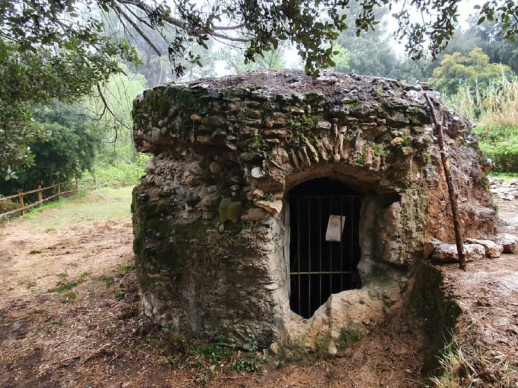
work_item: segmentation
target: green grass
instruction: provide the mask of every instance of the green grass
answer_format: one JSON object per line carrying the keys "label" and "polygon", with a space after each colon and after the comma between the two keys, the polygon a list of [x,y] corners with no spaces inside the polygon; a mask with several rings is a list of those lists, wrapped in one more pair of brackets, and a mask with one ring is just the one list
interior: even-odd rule
{"label": "green grass", "polygon": [[105,187],[92,192],[81,192],[77,195],[72,196],[61,199],[34,209],[21,218],[36,227],[47,232],[52,232],[69,227],[75,223],[82,221],[96,221],[125,218],[131,217],[131,199],[132,187],[122,187],[117,189]]}
{"label": "green grass", "polygon": [[518,173],[506,173],[494,172],[490,172],[488,175],[492,177],[498,178],[502,179],[507,182],[513,180],[518,179]]}

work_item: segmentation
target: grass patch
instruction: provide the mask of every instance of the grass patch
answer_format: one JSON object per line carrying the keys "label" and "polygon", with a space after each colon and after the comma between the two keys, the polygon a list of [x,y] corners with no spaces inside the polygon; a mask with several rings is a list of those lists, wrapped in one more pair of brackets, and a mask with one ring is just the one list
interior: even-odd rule
{"label": "grass patch", "polygon": [[482,387],[505,388],[510,387],[511,371],[509,355],[505,355],[496,347],[489,347],[476,340],[481,334],[476,332],[471,322],[465,319],[461,319],[454,332],[449,334],[450,339],[438,357],[439,369],[435,376],[429,378],[427,386],[442,388],[454,388],[478,386]]}
{"label": "grass patch", "polygon": [[[199,386],[204,386],[210,382],[213,376],[217,373],[228,373],[232,371],[243,373],[257,374],[262,370],[263,366],[267,361],[263,353],[258,352],[257,340],[253,334],[249,335],[248,351],[237,350],[234,344],[228,344],[223,336],[217,336],[209,341],[188,339],[179,333],[172,333],[166,336],[161,333],[156,337],[149,333],[145,335],[146,341],[161,351],[162,355],[166,358],[169,365],[176,369],[187,369],[194,368],[198,370],[198,374],[203,381],[198,381]],[[279,362],[279,366],[283,365]]]}
{"label": "grass patch", "polygon": [[130,272],[134,271],[135,267],[135,265],[133,261],[131,262],[118,264],[116,268],[118,275],[123,275],[129,272]]}
{"label": "grass patch", "polygon": [[33,227],[38,229],[47,233],[56,232],[62,229],[68,228],[81,221],[99,221],[131,217],[131,197],[133,187],[112,188],[106,187],[90,192],[80,192],[79,194],[61,199],[34,209],[23,216],[9,222],[15,222],[18,220],[24,220],[32,224]]}
{"label": "grass patch", "polygon": [[50,291],[54,292],[58,292],[59,293],[70,290],[75,287],[84,282],[85,278],[90,275],[90,272],[83,272],[79,277],[79,278],[73,281],[67,281],[68,275],[69,274],[63,273],[61,274],[62,280],[57,283],[55,288]]}
{"label": "grass patch", "polygon": [[488,176],[496,178],[502,179],[507,182],[513,180],[518,179],[518,172],[516,173],[508,173],[494,172],[490,172],[488,175]]}
{"label": "grass patch", "polygon": [[114,282],[114,281],[113,277],[104,275],[101,276],[95,279],[97,280],[105,283],[107,289],[113,286]]}

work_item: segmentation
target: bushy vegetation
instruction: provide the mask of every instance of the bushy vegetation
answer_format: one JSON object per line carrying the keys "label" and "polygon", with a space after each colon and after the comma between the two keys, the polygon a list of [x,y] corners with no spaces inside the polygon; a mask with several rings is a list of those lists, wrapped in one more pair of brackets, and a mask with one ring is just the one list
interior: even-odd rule
{"label": "bushy vegetation", "polygon": [[99,186],[115,186],[119,187],[128,186],[133,186],[137,184],[139,179],[144,173],[145,167],[147,162],[151,156],[146,154],[137,154],[135,162],[129,162],[122,160],[114,161],[110,163],[105,162],[97,164],[92,170],[85,173],[84,176],[85,179],[92,179],[95,177]]}
{"label": "bushy vegetation", "polygon": [[447,102],[469,118],[477,123],[475,131],[479,138],[481,148],[494,162],[496,171],[509,173],[518,172],[518,78],[514,77],[511,81],[504,77],[500,84],[493,84],[483,89],[478,87],[471,89],[466,86],[461,87],[455,95],[447,98]]}
{"label": "bushy vegetation", "polygon": [[91,179],[95,177],[101,184],[115,186],[134,185],[143,172],[147,157],[139,157],[134,147],[131,137],[131,113],[133,99],[147,87],[145,78],[141,74],[132,73],[126,66],[121,64],[124,73],[114,75],[103,86],[99,86],[97,93],[75,102],[64,103],[54,100],[46,104],[30,105],[28,112],[31,118],[30,124],[37,129],[40,135],[36,136],[27,143],[30,148],[30,161],[11,169],[0,181],[0,192],[4,195],[14,194],[20,189],[26,191],[34,189],[40,184],[45,187],[75,179]]}

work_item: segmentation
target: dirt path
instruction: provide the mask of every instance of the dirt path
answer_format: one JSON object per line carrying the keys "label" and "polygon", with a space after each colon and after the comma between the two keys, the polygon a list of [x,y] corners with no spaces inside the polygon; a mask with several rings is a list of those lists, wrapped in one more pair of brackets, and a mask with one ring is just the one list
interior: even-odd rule
{"label": "dirt path", "polygon": [[[441,267],[444,279],[444,291],[456,300],[458,304],[465,313],[460,322],[458,329],[462,333],[458,339],[464,347],[472,353],[468,355],[467,365],[473,368],[463,380],[465,386],[484,386],[489,383],[504,387],[518,387],[518,254],[503,254],[501,258],[484,260],[468,264],[467,271],[460,271],[456,265]],[[506,221],[501,224],[501,230],[518,236],[518,201],[505,201],[497,200],[500,218]]]}
{"label": "dirt path", "polygon": [[[92,193],[58,208],[46,210],[33,218],[16,220],[0,227],[0,387],[199,387],[409,387],[422,386],[420,373],[425,350],[428,344],[421,321],[408,313],[390,319],[373,333],[332,358],[313,356],[310,360],[295,362],[273,359],[264,362],[262,354],[244,354],[219,347],[186,341],[179,335],[162,331],[142,315],[136,281],[132,268],[132,235],[129,209],[113,214],[114,195],[127,207],[130,199],[128,190],[121,194]],[[448,267],[446,284],[448,291],[478,315],[472,315],[489,334],[480,341],[488,350],[489,357],[506,357],[516,363],[516,318],[517,304],[516,273],[518,261],[515,257],[509,257],[472,264],[469,271],[464,273]],[[95,205],[97,215],[85,214],[85,209]],[[458,289],[459,282],[467,286]]]}

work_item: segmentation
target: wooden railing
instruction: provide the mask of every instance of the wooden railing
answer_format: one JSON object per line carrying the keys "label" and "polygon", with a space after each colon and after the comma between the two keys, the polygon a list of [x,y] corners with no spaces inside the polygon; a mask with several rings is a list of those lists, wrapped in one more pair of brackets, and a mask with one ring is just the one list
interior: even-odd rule
{"label": "wooden railing", "polygon": [[[4,201],[17,199],[19,203],[19,207],[0,214],[0,219],[19,212],[21,216],[24,215],[25,211],[37,206],[39,206],[52,199],[59,198],[64,195],[76,194],[80,189],[80,184],[90,182],[90,189],[97,190],[97,182],[95,178],[93,180],[81,181],[76,179],[75,182],[65,182],[42,188],[40,184],[36,189],[25,192],[21,189],[16,194],[4,197],[0,197],[0,203],[4,202]],[[37,193],[38,199],[37,201],[27,205],[24,200],[24,196]],[[57,188],[57,192],[46,197],[43,196],[43,192]],[[62,191],[62,188],[75,184],[71,190]]]}

